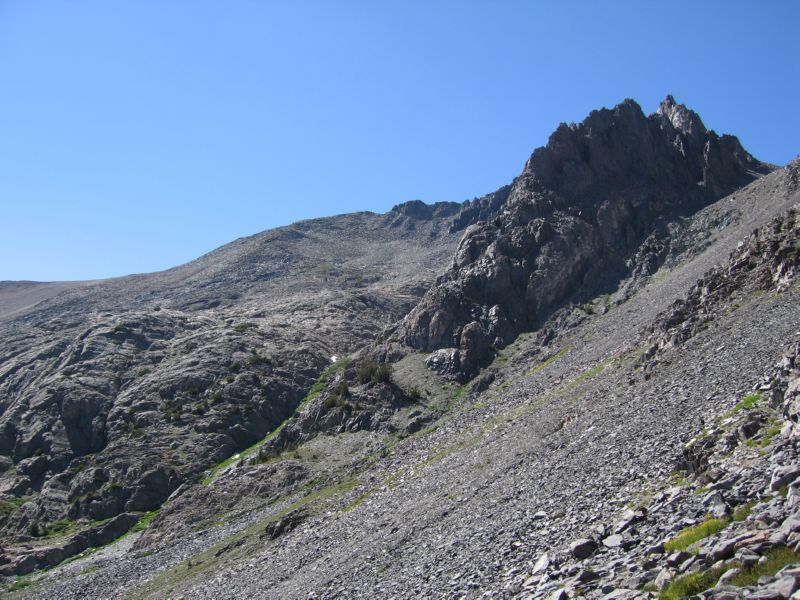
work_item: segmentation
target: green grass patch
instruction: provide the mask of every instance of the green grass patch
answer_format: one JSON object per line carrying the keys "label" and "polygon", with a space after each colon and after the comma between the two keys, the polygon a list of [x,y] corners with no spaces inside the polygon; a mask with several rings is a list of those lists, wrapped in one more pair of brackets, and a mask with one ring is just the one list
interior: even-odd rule
{"label": "green grass patch", "polygon": [[763,555],[767,558],[766,562],[753,565],[750,568],[744,569],[731,580],[730,584],[739,587],[750,586],[757,585],[759,577],[766,576],[772,577],[783,568],[789,565],[800,563],[800,555],[789,548],[783,547],[779,547],[768,551]]}
{"label": "green grass patch", "polygon": [[750,410],[760,403],[763,398],[762,394],[757,393],[746,396],[731,409],[723,415],[723,419],[729,418],[745,410]]}
{"label": "green grass patch", "polygon": [[769,446],[773,439],[781,433],[782,429],[782,423],[780,420],[774,419],[763,434],[763,436],[759,444],[761,448],[765,448]]}
{"label": "green grass patch", "polygon": [[729,569],[726,565],[705,571],[689,574],[674,580],[660,593],[659,598],[662,600],[674,600],[691,597],[715,586],[720,577]]}
{"label": "green grass patch", "polygon": [[465,385],[458,385],[451,389],[450,397],[444,409],[445,413],[452,411],[455,406],[459,401],[463,395],[465,391],[466,387]]}
{"label": "green grass patch", "polygon": [[76,523],[68,519],[60,519],[48,524],[46,527],[46,531],[45,536],[48,537],[62,535],[76,528]]}
{"label": "green grass patch", "polygon": [[546,359],[528,371],[527,376],[530,377],[538,373],[543,370],[550,365],[561,359],[574,349],[571,347],[565,347],[558,352],[552,356]]}
{"label": "green grass patch", "polygon": [[26,500],[25,498],[13,498],[10,500],[0,500],[0,519],[5,518],[9,516],[22,506]]}
{"label": "green grass patch", "polygon": [[[214,481],[219,473],[233,464],[250,456],[257,452],[261,446],[275,438],[286,425],[291,417],[288,418],[265,437],[247,448],[229,457],[210,469],[208,475],[200,481],[204,485],[208,485]],[[304,409],[306,405],[316,399],[324,388],[329,378],[338,371],[347,367],[351,360],[349,357],[343,357],[327,368],[322,372],[310,389],[308,394],[295,410],[295,413],[300,412]]]}
{"label": "green grass patch", "polygon": [[745,504],[739,506],[733,511],[732,519],[734,522],[738,522],[746,520],[751,513],[753,508],[759,501],[752,501]]}
{"label": "green grass patch", "polygon": [[134,533],[145,530],[155,518],[159,514],[160,508],[149,511],[144,514],[139,520],[129,531],[129,533]]}
{"label": "green grass patch", "polygon": [[18,591],[26,588],[32,585],[32,581],[25,579],[17,579],[8,587],[8,591]]}
{"label": "green grass patch", "polygon": [[318,397],[324,388],[329,378],[340,370],[347,368],[351,361],[351,357],[343,357],[331,365],[322,372],[310,389],[305,399],[302,401],[297,410],[301,410],[306,405]]}
{"label": "green grass patch", "polygon": [[428,435],[433,433],[439,428],[439,424],[435,424],[423,429],[420,433],[420,435]]}
{"label": "green grass patch", "polygon": [[664,545],[665,551],[669,553],[679,551],[683,551],[693,544],[714,534],[725,528],[729,523],[728,519],[711,518],[696,526],[685,528],[675,537],[667,541]]}
{"label": "green grass patch", "polygon": [[352,502],[346,507],[341,511],[344,513],[350,512],[356,508],[373,495],[379,488],[372,488],[367,491],[361,494]]}

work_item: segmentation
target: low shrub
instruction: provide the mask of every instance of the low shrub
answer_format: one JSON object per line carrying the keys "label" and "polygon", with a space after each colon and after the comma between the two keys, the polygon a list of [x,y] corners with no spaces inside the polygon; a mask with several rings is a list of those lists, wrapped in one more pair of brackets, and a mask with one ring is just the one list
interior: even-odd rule
{"label": "low shrub", "polygon": [[361,361],[356,371],[356,375],[358,382],[362,384],[370,382],[375,383],[388,383],[391,379],[393,369],[391,365],[387,363],[383,363],[379,364],[371,359],[368,358]]}

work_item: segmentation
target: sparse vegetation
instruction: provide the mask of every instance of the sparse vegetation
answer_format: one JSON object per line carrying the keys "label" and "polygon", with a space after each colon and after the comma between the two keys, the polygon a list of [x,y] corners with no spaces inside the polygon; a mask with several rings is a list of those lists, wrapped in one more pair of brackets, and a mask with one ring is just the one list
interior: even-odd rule
{"label": "sparse vegetation", "polygon": [[552,364],[560,359],[570,352],[573,348],[567,347],[563,348],[555,354],[546,359],[539,364],[532,368],[527,374],[530,377],[543,370],[548,366]]}
{"label": "sparse vegetation", "polygon": [[774,419],[764,432],[760,444],[761,448],[765,448],[768,447],[774,438],[781,433],[782,427],[782,423],[779,419]]}
{"label": "sparse vegetation", "polygon": [[341,370],[346,369],[351,360],[349,357],[343,357],[331,365],[322,372],[310,389],[306,397],[298,409],[299,410],[306,404],[316,399],[323,390],[327,382],[331,376]]}
{"label": "sparse vegetation", "polygon": [[759,577],[768,576],[773,576],[783,568],[791,564],[800,563],[800,554],[789,548],[783,547],[779,547],[770,550],[765,553],[766,561],[757,563],[748,568],[742,568],[741,572],[731,580],[730,584],[739,587],[757,585]]}
{"label": "sparse vegetation", "polygon": [[166,421],[169,422],[176,422],[180,420],[182,410],[180,405],[176,399],[166,399],[160,404],[160,409],[163,414]]}
{"label": "sparse vegetation", "polygon": [[722,575],[729,567],[723,566],[703,571],[689,574],[674,580],[661,592],[659,596],[661,600],[676,600],[682,598],[686,598],[693,596],[714,586]]}
{"label": "sparse vegetation", "polygon": [[352,406],[347,400],[350,394],[349,388],[346,380],[342,379],[334,386],[331,392],[325,400],[325,408],[331,408],[336,405],[343,408],[348,412],[352,411]]}
{"label": "sparse vegetation", "polygon": [[732,521],[737,522],[744,521],[751,513],[753,508],[757,503],[757,501],[752,501],[745,504],[738,506],[734,511],[732,517]]}
{"label": "sparse vegetation", "polygon": [[[264,438],[242,451],[231,456],[212,468],[202,480],[203,485],[208,485],[214,480],[218,473],[236,462],[244,459],[258,452],[258,460],[267,460],[273,457],[274,453],[270,452],[262,457],[261,450],[262,446],[279,435],[285,426],[289,419],[283,422]],[[324,370],[310,389],[308,394],[295,411],[301,411],[305,405],[317,398],[324,388],[326,383],[331,376],[340,370],[344,369],[349,365],[351,358],[343,357]],[[211,397],[215,403],[222,400],[222,393],[218,391]]]}
{"label": "sparse vegetation", "polygon": [[25,502],[25,498],[13,498],[10,500],[0,500],[0,520],[6,518],[15,512]]}
{"label": "sparse vegetation", "polygon": [[16,591],[24,589],[32,585],[32,583],[30,580],[22,578],[17,578],[8,588],[9,591]]}
{"label": "sparse vegetation", "polygon": [[134,526],[130,530],[131,533],[133,533],[145,530],[158,514],[161,509],[155,509],[144,514]]}
{"label": "sparse vegetation", "polygon": [[245,333],[248,329],[257,327],[256,323],[248,322],[237,323],[232,329],[238,333]]}
{"label": "sparse vegetation", "polygon": [[404,390],[404,395],[410,400],[414,401],[420,399],[421,395],[420,391],[415,385]]}
{"label": "sparse vegetation", "polygon": [[723,419],[732,417],[733,416],[744,410],[750,410],[756,406],[762,399],[762,394],[757,393],[746,396],[729,411],[723,415]]}
{"label": "sparse vegetation", "polygon": [[696,542],[706,538],[724,529],[728,524],[730,520],[717,518],[710,518],[696,526],[685,528],[675,537],[667,541],[664,545],[665,551],[670,552],[683,551]]}
{"label": "sparse vegetation", "polygon": [[392,366],[387,363],[378,363],[372,359],[366,358],[361,361],[356,371],[356,376],[359,383],[364,384],[370,382],[375,384],[382,383],[387,383],[391,380],[392,370]]}
{"label": "sparse vegetation", "polygon": [[253,350],[247,361],[249,366],[256,366],[261,364],[265,362],[263,357],[258,354],[256,350]]}
{"label": "sparse vegetation", "polygon": [[729,585],[740,587],[757,585],[759,578],[766,576],[771,577],[783,568],[789,565],[800,563],[800,555],[791,549],[784,547],[780,547],[769,550],[765,554],[766,560],[755,564],[749,567],[744,567],[739,561],[729,561],[719,567],[683,576],[673,581],[663,590],[659,596],[661,600],[674,600],[691,597],[715,586],[721,576],[730,569],[736,568],[740,571],[729,581]]}

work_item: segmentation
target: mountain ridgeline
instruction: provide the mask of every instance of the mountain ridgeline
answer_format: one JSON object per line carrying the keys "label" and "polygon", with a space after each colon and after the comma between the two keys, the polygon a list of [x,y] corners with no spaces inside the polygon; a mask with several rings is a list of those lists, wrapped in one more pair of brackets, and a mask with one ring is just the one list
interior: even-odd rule
{"label": "mountain ridgeline", "polygon": [[[366,212],[306,221],[241,239],[169,271],[94,282],[0,282],[0,577],[24,576],[18,594],[31,597],[443,597],[585,595],[593,598],[624,587],[631,594],[608,597],[647,597],[662,567],[661,590],[680,574],[670,562],[630,570],[653,575],[634,581],[617,566],[654,561],[643,552],[677,529],[682,517],[654,522],[637,534],[632,520],[606,545],[615,511],[666,482],[675,465],[702,483],[718,460],[720,474],[735,468],[718,446],[689,461],[684,446],[708,420],[727,412],[765,374],[783,391],[744,440],[766,435],[760,428],[796,418],[793,357],[776,373],[771,350],[788,346],[796,329],[798,161],[780,169],[751,157],[735,137],[708,131],[698,115],[669,96],[648,116],[633,100],[592,112],[581,124],[563,124],[532,154],[513,183],[464,204],[407,202],[382,215]],[[793,425],[784,436],[763,438],[780,468],[795,460]],[[743,503],[761,499],[757,476],[738,483]],[[625,553],[613,567],[593,562],[597,548]],[[721,441],[738,421],[730,414],[711,437]],[[688,495],[669,510],[700,510]],[[565,550],[581,534],[588,552]]]}
{"label": "mountain ridgeline", "polygon": [[470,225],[459,243],[451,269],[441,277],[403,321],[394,336],[413,349],[437,352],[429,361],[442,371],[467,381],[490,362],[495,349],[504,347],[521,333],[539,328],[564,303],[579,303],[615,290],[630,275],[649,275],[661,265],[668,251],[669,223],[694,212],[772,169],[747,153],[734,136],[720,136],[706,129],[697,114],[668,97],[649,118],[634,101],[627,100],[613,109],[594,111],[581,125],[560,125],[545,147],[536,150],[507,193],[505,203],[489,219]]}

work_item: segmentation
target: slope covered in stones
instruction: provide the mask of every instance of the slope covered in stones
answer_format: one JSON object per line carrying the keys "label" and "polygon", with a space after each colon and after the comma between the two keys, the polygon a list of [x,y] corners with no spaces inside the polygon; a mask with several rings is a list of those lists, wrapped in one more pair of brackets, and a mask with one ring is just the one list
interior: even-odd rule
{"label": "slope covered in stones", "polygon": [[[387,262],[396,273],[369,288],[385,305],[335,327],[320,319],[306,272],[248,284],[300,291],[278,312],[291,326],[273,329],[322,351],[288,361],[276,351],[263,364],[261,353],[237,355],[232,384],[250,375],[255,364],[284,366],[283,382],[310,356],[320,360],[299,385],[294,404],[312,391],[283,427],[274,422],[215,460],[274,429],[257,447],[209,472],[196,467],[145,530],[75,562],[20,582],[29,597],[480,597],[607,594],[611,587],[646,595],[647,577],[634,582],[622,571],[639,557],[604,568],[593,565],[595,587],[568,553],[570,543],[580,538],[604,540],[595,527],[612,522],[668,479],[683,455],[683,444],[747,395],[797,329],[797,290],[791,265],[794,230],[785,213],[797,200],[797,164],[771,173],[730,138],[707,132],[695,114],[669,99],[649,118],[629,101],[554,135],[548,148],[536,152],[515,184],[460,208],[406,204],[383,218],[368,235],[377,237],[374,255],[397,235],[418,244],[424,239],[439,240],[411,266],[408,254]],[[256,293],[203,299],[194,309],[167,285],[162,295],[172,301],[158,310],[234,315],[225,325],[243,337],[257,334],[269,318]],[[697,302],[697,281],[717,265],[728,274],[730,252],[753,243],[752,232],[781,214],[784,225],[762,230],[741,281],[711,302]],[[421,352],[413,334],[428,315],[448,309],[449,331],[438,353]],[[662,344],[661,334],[689,320],[670,312],[698,305],[705,311],[701,328],[688,326],[678,345]],[[491,315],[531,301],[506,338],[492,336]],[[167,277],[202,282],[225,274],[210,262]],[[501,298],[493,296],[491,280],[505,265],[521,275]],[[210,338],[194,358],[205,357],[225,329],[209,329],[208,320],[197,327]],[[771,238],[786,251],[777,264],[770,261]],[[332,354],[345,357],[310,385]],[[72,294],[41,306],[56,314]],[[617,214],[608,231],[599,226],[598,214]],[[446,264],[455,251],[453,267],[437,279],[436,262]],[[535,241],[540,227],[553,227],[550,239]],[[263,250],[254,250],[247,263],[254,269]],[[347,255],[342,264],[359,265],[360,255]],[[197,434],[185,431],[171,440],[178,443]],[[432,270],[415,280],[410,276],[428,265]],[[244,415],[235,423],[245,428],[254,420]],[[553,557],[543,569],[539,563],[544,552]],[[471,226],[457,247],[458,229]],[[384,330],[384,325],[409,313],[402,322]],[[320,326],[333,337],[316,340]],[[361,326],[368,335],[346,338]],[[534,295],[519,297],[521,283]],[[586,255],[574,241],[592,245]],[[194,274],[206,266],[211,277]]]}
{"label": "slope covered in stones", "polygon": [[[740,287],[714,304],[713,319],[676,347],[665,348],[654,366],[645,366],[653,332],[675,310],[674,300],[691,297],[693,285],[716,265],[735,265],[752,239],[768,240],[772,230],[791,241],[791,232],[768,224],[799,200],[796,188],[787,185],[793,170],[785,168],[700,211],[681,226],[682,249],[621,304],[604,299],[566,309],[547,325],[557,334],[544,345],[539,334],[523,335],[506,348],[489,369],[496,375],[481,393],[469,387],[450,397],[449,406],[434,423],[411,435],[377,429],[320,435],[256,465],[243,460],[197,492],[191,489],[169,502],[143,536],[56,569],[26,589],[24,596],[253,597],[464,597],[646,597],[662,570],[680,572],[666,553],[639,559],[697,519],[707,504],[689,488],[675,495],[673,473],[686,465],[684,447],[710,424],[724,423],[724,436],[738,427],[727,415],[771,372],[798,328],[797,285],[759,287],[763,270],[775,267],[763,254]],[[627,512],[642,505],[648,506],[656,525],[646,520],[622,528],[620,546],[602,545]],[[761,500],[757,515],[773,506],[768,473],[752,478],[753,500]],[[199,510],[208,511],[177,538],[163,537],[176,522],[171,513],[191,518]],[[581,539],[596,540],[601,548],[586,559],[573,558],[569,546]],[[231,494],[239,500],[219,505],[219,512],[202,508],[200,493],[213,503]],[[392,384],[414,372],[396,363]],[[746,438],[731,438],[738,452],[750,452]],[[701,223],[719,223],[712,235],[698,234]],[[770,424],[750,435],[762,445]],[[325,407],[324,393],[305,410]],[[419,380],[421,390],[434,388],[435,380]],[[754,220],[767,226],[753,239]],[[697,570],[708,568],[705,557],[692,563]],[[660,508],[674,496],[678,504]],[[181,508],[181,497],[195,499]],[[740,501],[728,498],[732,511]]]}

